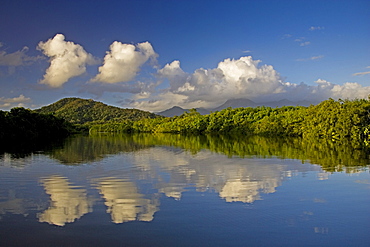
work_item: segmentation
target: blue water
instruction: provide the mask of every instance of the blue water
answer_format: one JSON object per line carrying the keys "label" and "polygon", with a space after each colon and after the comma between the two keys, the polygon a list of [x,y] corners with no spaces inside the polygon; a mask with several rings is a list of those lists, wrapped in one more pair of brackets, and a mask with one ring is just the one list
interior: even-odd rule
{"label": "blue water", "polygon": [[0,246],[7,246],[370,246],[370,177],[368,166],[328,173],[320,166],[293,159],[282,159],[274,156],[263,158],[252,157],[246,158],[230,157],[204,149],[193,153],[178,147],[162,145],[152,145],[138,150],[107,153],[73,163],[58,160],[55,153],[36,152],[21,158],[6,153],[0,156]]}

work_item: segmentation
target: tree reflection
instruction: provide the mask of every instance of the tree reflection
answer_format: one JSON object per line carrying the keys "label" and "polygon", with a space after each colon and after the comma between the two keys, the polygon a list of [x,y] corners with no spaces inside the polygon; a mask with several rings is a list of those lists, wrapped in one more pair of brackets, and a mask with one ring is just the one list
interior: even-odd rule
{"label": "tree reflection", "polygon": [[52,157],[56,159],[62,163],[68,165],[74,165],[84,163],[92,162],[101,159],[107,155],[112,154],[116,154],[120,152],[133,152],[145,148],[147,145],[133,141],[132,136],[128,135],[102,135],[88,136],[80,135],[66,139],[63,147],[54,149],[47,153]]}
{"label": "tree reflection", "polygon": [[[360,146],[345,139],[329,141],[325,139],[311,138],[289,138],[254,136],[232,135],[191,135],[169,134],[152,134],[138,133],[136,134],[129,134],[115,135],[111,134],[103,135],[77,136],[66,139],[63,145],[59,142],[58,145],[54,145],[42,150],[51,157],[67,165],[75,165],[92,162],[103,159],[106,155],[115,154],[122,152],[134,152],[156,146],[167,146],[176,147],[184,149],[192,154],[196,154],[202,150],[205,149],[231,157],[252,158],[252,157],[265,158],[275,157],[283,159],[297,159],[303,162],[308,162],[322,166],[325,171],[332,172],[344,171],[349,172],[355,172],[370,164],[369,156],[370,152],[368,148]],[[11,159],[24,158],[33,154],[31,153],[16,152],[14,149],[11,154]]]}
{"label": "tree reflection", "polygon": [[49,152],[50,156],[60,161],[64,164],[76,164],[95,161],[101,159],[106,155],[111,154],[116,154],[120,152],[135,152],[147,148],[155,146],[169,146],[182,148],[194,154],[198,153],[200,150],[205,149],[231,157],[251,158],[252,157],[264,158],[275,157],[285,159],[297,159],[303,162],[307,161],[316,164],[321,165],[325,171],[333,172],[340,171],[354,172],[369,164],[369,150],[352,144],[349,140],[344,140],[329,141],[324,139],[306,138],[277,138],[258,136],[247,136],[235,135],[231,136],[223,135],[190,135],[168,134],[142,134],[111,135],[95,136],[79,136],[74,138],[68,139],[63,148],[58,148]]}

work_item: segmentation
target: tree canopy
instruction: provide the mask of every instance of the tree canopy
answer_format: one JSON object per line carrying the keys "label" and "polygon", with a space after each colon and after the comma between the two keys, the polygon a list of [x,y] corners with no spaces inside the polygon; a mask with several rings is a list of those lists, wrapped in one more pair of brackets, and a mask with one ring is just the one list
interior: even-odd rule
{"label": "tree canopy", "polygon": [[90,99],[72,98],[64,98],[50,105],[41,108],[34,111],[45,114],[53,114],[53,115],[64,119],[74,124],[99,123],[104,123],[110,121],[119,122],[129,120],[134,121],[146,118],[155,118],[160,116],[153,113],[136,109],[125,109],[117,107],[107,105]]}
{"label": "tree canopy", "polygon": [[16,142],[39,139],[50,139],[55,138],[64,137],[77,130],[75,128],[72,124],[65,120],[51,115],[37,113],[29,109],[26,109],[22,107],[17,107],[12,109],[8,112],[0,111],[0,139],[8,141]]}
{"label": "tree canopy", "polygon": [[314,137],[337,140],[336,139],[348,138],[356,142],[367,142],[370,128],[370,104],[369,100],[362,99],[350,100],[337,100],[329,99],[317,105],[312,105],[308,107],[298,106],[286,106],[278,108],[266,107],[229,108],[206,115],[201,115],[194,109],[179,116],[163,118],[148,119],[143,119],[135,121],[128,120],[120,123],[108,123],[91,126],[90,132],[140,132],[163,133],[239,133],[245,135],[250,135],[254,134],[272,136],[291,136]]}

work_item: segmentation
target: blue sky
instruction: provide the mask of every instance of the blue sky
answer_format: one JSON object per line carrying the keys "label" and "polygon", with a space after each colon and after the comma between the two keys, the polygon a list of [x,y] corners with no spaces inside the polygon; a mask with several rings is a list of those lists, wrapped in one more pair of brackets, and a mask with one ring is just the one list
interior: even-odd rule
{"label": "blue sky", "polygon": [[247,98],[259,102],[286,99],[295,101],[304,100],[315,102],[330,98],[366,98],[370,93],[370,2],[357,0],[340,1],[261,0],[249,1],[190,1],[82,1],[33,1],[3,0],[0,9],[0,109],[7,110],[18,105],[33,109],[52,103],[64,97],[90,98],[112,105],[154,111],[160,111],[176,105],[186,108],[199,107],[216,107],[231,98]]}

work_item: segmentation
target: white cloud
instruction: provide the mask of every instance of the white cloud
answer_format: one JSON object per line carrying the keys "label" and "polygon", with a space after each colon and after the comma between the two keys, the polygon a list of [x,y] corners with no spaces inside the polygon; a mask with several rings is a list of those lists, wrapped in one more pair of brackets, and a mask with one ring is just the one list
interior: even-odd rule
{"label": "white cloud", "polygon": [[90,81],[95,82],[114,83],[131,81],[136,76],[140,69],[142,65],[150,59],[155,60],[157,56],[149,42],[145,42],[137,44],[136,46],[131,44],[124,44],[120,42],[116,41],[111,44],[109,51],[104,58],[104,63],[99,69],[99,74]]}
{"label": "white cloud", "polygon": [[370,71],[365,71],[367,72],[362,72],[354,73],[353,76],[358,76],[363,75],[370,74]]}
{"label": "white cloud", "polygon": [[326,28],[322,26],[321,26],[311,26],[309,29],[309,31],[322,30]]}
{"label": "white cloud", "polygon": [[185,102],[187,98],[187,96],[171,93],[173,92],[165,92],[161,94],[156,96],[153,96],[147,100],[139,101],[141,100],[135,100],[129,105],[134,108],[147,110],[149,111],[158,112],[163,110],[168,109],[174,106],[178,106],[186,108],[190,108],[199,107],[197,106],[191,107],[191,104]]}
{"label": "white cloud", "polygon": [[309,61],[316,60],[320,59],[324,57],[324,55],[320,55],[316,56],[313,56],[309,58],[296,59],[296,61]]}
{"label": "white cloud", "polygon": [[294,40],[296,42],[301,42],[305,40],[307,38],[303,37],[301,37]]}
{"label": "white cloud", "polygon": [[[363,75],[370,74],[370,71],[364,71],[366,72],[362,72],[354,73],[353,76],[359,76]],[[370,66],[365,67],[369,69],[370,67]]]}
{"label": "white cloud", "polygon": [[284,34],[282,37],[282,39],[288,39],[294,36],[290,34]]}
{"label": "white cloud", "polygon": [[253,60],[251,56],[246,56],[239,59],[226,59],[218,64],[217,68],[213,69],[197,69],[194,73],[190,74],[185,72],[181,69],[179,61],[174,61],[158,71],[159,77],[168,80],[170,85],[167,91],[157,96],[151,101],[143,101],[135,103],[135,106],[152,110],[156,110],[161,107],[169,101],[172,105],[184,106],[188,108],[197,107],[214,107],[224,103],[227,99],[236,98],[255,98],[261,95],[278,93],[284,91],[284,85],[280,76],[272,67],[268,65],[258,66],[260,60]]}
{"label": "white cloud", "polygon": [[299,37],[301,38],[297,38],[293,41],[300,43],[299,45],[302,46],[306,46],[311,44],[311,42],[309,41],[304,41],[307,39],[304,37]]}
{"label": "white cloud", "polygon": [[[190,101],[202,100],[213,101],[222,98],[238,97],[240,95],[251,97],[257,94],[269,92],[275,92],[280,90],[280,83],[281,79],[279,74],[270,66],[265,65],[258,67],[259,60],[253,60],[251,56],[246,56],[239,59],[226,59],[218,64],[217,68],[213,69],[198,69],[192,74],[188,74],[183,72],[178,61],[172,63],[165,66],[159,73],[162,76],[169,79],[170,83],[170,91],[176,93],[188,96]],[[217,99],[213,96],[218,96]],[[254,86],[259,85],[258,88]]]}
{"label": "white cloud", "polygon": [[332,97],[335,98],[349,99],[362,98],[367,98],[370,94],[370,87],[364,87],[358,83],[347,82],[342,85],[334,85],[332,89],[331,88]]}
{"label": "white cloud", "polygon": [[23,104],[30,102],[31,100],[31,99],[26,97],[22,94],[17,97],[12,98],[8,98],[0,97],[0,108],[5,109],[9,109],[15,107],[22,107],[26,106]]}
{"label": "white cloud", "polygon": [[300,43],[300,46],[306,46],[311,44],[311,42],[308,41]]}
{"label": "white cloud", "polygon": [[[158,75],[163,79],[169,81],[169,87],[157,94],[150,94],[149,97],[138,97],[133,100],[131,106],[137,108],[152,111],[159,111],[164,110],[176,105],[185,108],[193,108],[198,107],[213,108],[223,104],[227,99],[246,98],[253,100],[258,103],[284,99],[295,101],[307,100],[316,103],[329,98],[342,99],[366,98],[370,93],[370,87],[364,87],[357,83],[353,82],[348,82],[342,85],[338,85],[319,78],[314,86],[303,83],[297,84],[284,81],[276,70],[271,65],[265,65],[259,66],[260,61],[248,56],[237,59],[226,59],[218,64],[217,68],[211,69],[198,69],[193,73],[186,73],[181,69],[179,60],[166,65],[158,71]],[[321,58],[323,56],[319,56],[308,59],[313,60]]]}
{"label": "white cloud", "polygon": [[39,82],[55,88],[60,87],[70,79],[77,76],[81,75],[86,72],[86,65],[96,63],[96,59],[90,54],[85,51],[82,46],[69,41],[65,41],[65,36],[62,34],[59,34],[45,42],[39,42],[37,49],[43,52],[44,55],[50,57],[50,65],[46,72],[43,79]]}
{"label": "white cloud", "polygon": [[[42,59],[42,57],[40,56],[33,57],[26,54],[29,49],[26,45],[23,49],[9,54],[5,51],[0,51],[0,66],[14,66],[29,65],[33,63],[35,61]],[[4,46],[2,45],[4,44],[0,43],[0,47]]]}

